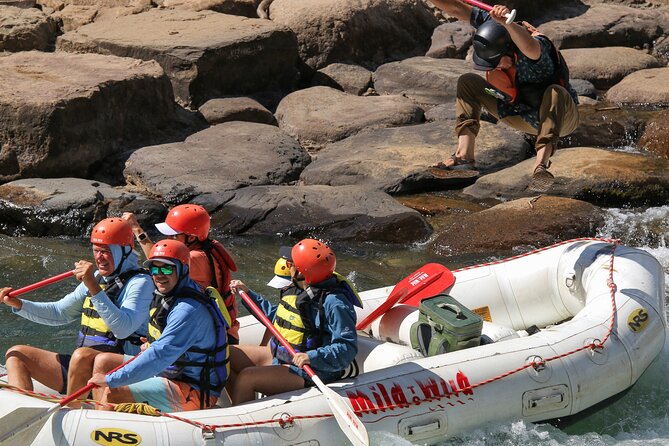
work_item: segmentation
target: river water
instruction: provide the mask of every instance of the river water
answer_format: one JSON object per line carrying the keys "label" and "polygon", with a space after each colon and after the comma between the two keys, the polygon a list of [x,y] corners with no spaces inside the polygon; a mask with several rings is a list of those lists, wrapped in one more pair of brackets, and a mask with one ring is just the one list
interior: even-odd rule
{"label": "river water", "polygon": [[[569,446],[630,445],[669,445],[669,388],[666,384],[669,373],[669,345],[665,346],[660,356],[626,395],[607,407],[583,417],[570,426],[559,428],[546,424],[537,425],[520,421],[488,426],[463,436],[447,440],[441,445],[466,446],[564,445]],[[518,253],[529,248],[524,246],[508,253],[490,253],[484,256],[439,258],[428,252],[424,245],[390,245],[373,243],[335,244],[338,259],[338,271],[348,275],[362,291],[395,283],[427,262],[437,261],[452,269]],[[90,245],[84,239],[9,237],[0,235],[0,286],[12,286],[16,288],[70,269],[78,259],[91,259]],[[644,209],[608,209],[607,223],[598,235],[603,237],[620,238],[625,245],[639,247],[652,253],[663,265],[666,277],[669,272],[669,206]],[[296,241],[278,237],[270,239],[237,237],[219,239],[233,252],[240,270],[236,275],[254,289],[273,297],[276,293],[264,285],[271,277],[278,246]],[[31,323],[13,315],[4,306],[0,311],[0,352],[17,343],[25,343],[56,351],[66,351],[72,348],[77,325],[50,327]],[[55,300],[74,288],[74,278],[24,296],[36,300]],[[409,445],[405,440],[390,434],[372,438],[375,444]]]}

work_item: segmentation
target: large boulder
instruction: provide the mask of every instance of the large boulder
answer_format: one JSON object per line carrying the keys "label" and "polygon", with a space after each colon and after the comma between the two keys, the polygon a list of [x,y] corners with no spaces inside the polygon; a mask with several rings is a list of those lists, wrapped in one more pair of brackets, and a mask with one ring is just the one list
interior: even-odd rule
{"label": "large boulder", "polygon": [[41,11],[35,8],[22,8],[11,6],[3,6],[0,3],[0,51],[8,51],[13,52],[34,50],[45,51],[51,48],[54,44],[58,29],[56,21]]}
{"label": "large boulder", "polygon": [[462,216],[440,230],[432,245],[432,250],[439,255],[449,255],[509,251],[519,246],[529,246],[541,247],[572,238],[596,235],[596,230],[604,224],[604,215],[600,208],[586,202],[572,199],[547,196],[541,196],[534,199],[520,199],[500,204],[484,211]]}
{"label": "large boulder", "polygon": [[641,70],[633,73],[627,76],[620,82],[612,87],[607,93],[607,99],[612,102],[622,105],[628,106],[632,105],[643,106],[658,106],[662,107],[669,104],[669,67],[664,68],[660,68]]}
{"label": "large boulder", "polygon": [[582,14],[572,18],[550,21],[540,26],[539,30],[550,38],[560,48],[579,48],[620,46],[637,47],[647,46],[659,37],[669,32],[669,12],[665,9],[650,10],[617,5],[604,4],[591,7]]}
{"label": "large boulder", "polygon": [[[556,180],[549,192],[552,195],[569,197],[609,206],[624,205],[638,206],[647,205],[665,205],[669,199],[669,160],[638,154],[611,151],[594,148],[583,147],[558,150],[554,156],[550,170],[555,176]],[[513,198],[536,195],[527,189],[531,176],[534,160],[527,160],[513,167],[482,177],[473,185],[465,189],[463,193],[479,198]]]}
{"label": "large boulder", "polygon": [[436,19],[421,1],[413,0],[273,0],[270,9],[270,19],[276,23],[287,26],[293,30],[298,38],[300,55],[303,61],[312,68],[317,70],[335,62],[353,63],[372,68],[390,60],[396,60],[425,53],[428,48],[432,31],[438,24]]}
{"label": "large boulder", "polygon": [[222,192],[255,185],[277,185],[296,180],[303,169],[310,161],[309,155],[296,141],[275,126],[248,122],[235,121],[216,125],[188,137],[183,142],[142,148],[133,153],[126,163],[124,174],[127,182],[154,196],[160,196],[164,201],[174,204],[188,201],[200,195]]}
{"label": "large boulder", "polygon": [[348,64],[334,63],[323,68],[317,71],[314,75],[311,82],[311,86],[326,86],[340,90],[353,95],[361,95],[367,92],[372,82],[372,72],[358,65]]}
{"label": "large boulder", "polygon": [[160,219],[166,212],[161,204],[140,194],[121,188],[113,188],[107,184],[76,178],[58,178],[56,179],[31,179],[19,180],[0,185],[0,232],[14,236],[26,235],[35,236],[80,236],[88,230],[93,223],[109,216],[119,216],[124,212],[131,212],[139,214],[150,214],[153,219]]}
{"label": "large boulder", "polygon": [[96,171],[108,169],[115,159],[130,148],[173,140],[179,136],[174,134],[181,126],[170,84],[161,67],[156,62],[92,54],[21,52],[0,56],[0,76],[3,86],[0,93],[0,182],[26,177],[50,177],[67,175],[85,177],[93,175]]}
{"label": "large boulder", "polygon": [[241,121],[256,122],[266,124],[276,124],[276,120],[273,114],[256,100],[248,97],[231,97],[227,98],[218,98],[209,100],[198,109],[209,124],[213,125],[231,121]]}
{"label": "large boulder", "polygon": [[434,31],[431,40],[431,46],[425,55],[429,57],[438,58],[457,58],[464,59],[471,44],[475,29],[469,24],[459,21],[455,22],[450,22],[439,25]]}
{"label": "large boulder", "polygon": [[647,122],[639,140],[638,146],[665,158],[669,158],[669,110],[666,109],[661,111],[654,113],[651,119]]}
{"label": "large boulder", "polygon": [[198,11],[205,10],[210,10],[225,14],[238,15],[253,18],[259,17],[256,11],[261,0],[154,0],[155,3],[164,8],[179,9],[186,9]]}
{"label": "large boulder", "polygon": [[591,147],[620,148],[633,146],[639,133],[643,128],[647,119],[647,115],[653,112],[640,112],[605,104],[599,105],[579,105],[579,124],[575,131],[567,137],[562,139],[560,145],[562,147]]}
{"label": "large boulder", "polygon": [[216,209],[212,215],[212,226],[220,231],[253,235],[267,235],[286,234],[299,238],[313,236],[344,240],[401,242],[425,240],[433,230],[421,214],[403,206],[385,193],[358,186],[331,187],[327,186],[259,186],[239,189],[221,194],[207,195],[194,200],[209,209]]}
{"label": "large boulder", "polygon": [[305,147],[318,150],[325,144],[343,139],[362,130],[411,124],[421,122],[424,117],[423,110],[414,104],[411,100],[401,96],[377,96],[359,97],[327,87],[313,87],[291,93],[281,101],[276,111],[276,115],[280,128],[295,138]]}
{"label": "large boulder", "polygon": [[660,62],[654,57],[642,51],[625,47],[605,47],[603,48],[591,48],[569,49],[561,51],[569,68],[571,76],[592,82],[597,89],[608,89],[629,74],[644,69],[661,67]]}
{"label": "large boulder", "polygon": [[171,79],[176,97],[184,103],[196,107],[213,98],[228,95],[244,95],[257,92],[288,91],[293,87],[297,74],[297,42],[293,33],[287,28],[267,20],[253,19],[207,11],[155,9],[147,12],[105,21],[97,21],[60,36],[57,41],[57,48],[64,51],[77,52],[95,52],[120,56],[129,56],[145,60],[157,60]]}
{"label": "large boulder", "polygon": [[[450,178],[435,178],[428,170],[429,166],[447,158],[457,147],[457,139],[454,133],[454,120],[405,127],[365,131],[336,143],[327,146],[319,152],[316,158],[302,173],[300,179],[305,184],[346,185],[363,185],[396,194],[441,188],[452,188],[471,183],[471,177],[466,178],[456,175]],[[522,160],[528,148],[522,136],[504,126],[496,126],[484,122],[478,139],[476,152],[477,168],[486,171],[499,169]]]}
{"label": "large boulder", "polygon": [[455,100],[457,81],[460,76],[473,71],[471,63],[460,59],[437,59],[423,56],[385,64],[379,67],[374,73],[373,77],[375,90],[380,94],[402,95],[414,100],[417,104],[428,105],[436,105],[450,102]]}

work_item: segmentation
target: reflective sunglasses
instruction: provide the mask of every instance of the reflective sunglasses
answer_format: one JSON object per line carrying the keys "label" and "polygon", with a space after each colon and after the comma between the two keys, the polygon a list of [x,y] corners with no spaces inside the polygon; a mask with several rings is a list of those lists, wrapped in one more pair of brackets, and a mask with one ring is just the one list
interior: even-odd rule
{"label": "reflective sunglasses", "polygon": [[153,275],[158,275],[160,274],[165,275],[169,275],[173,274],[175,269],[173,265],[165,265],[161,266],[151,266],[150,269],[150,274]]}

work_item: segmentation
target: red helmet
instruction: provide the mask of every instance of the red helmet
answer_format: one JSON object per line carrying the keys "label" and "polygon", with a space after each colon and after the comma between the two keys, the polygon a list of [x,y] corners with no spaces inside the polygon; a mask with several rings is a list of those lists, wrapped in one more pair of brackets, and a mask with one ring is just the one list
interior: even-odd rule
{"label": "red helmet", "polygon": [[292,247],[291,254],[292,260],[296,268],[305,278],[306,284],[312,284],[321,282],[329,278],[333,273],[336,267],[336,258],[334,252],[326,245],[318,240],[310,239],[304,239]]}
{"label": "red helmet", "polygon": [[106,218],[96,224],[92,231],[90,239],[91,243],[96,244],[130,246],[134,246],[134,238],[131,226],[126,220],[119,218]]}
{"label": "red helmet", "polygon": [[164,223],[155,224],[157,228],[163,235],[175,235],[181,233],[197,237],[201,242],[208,238],[210,227],[210,216],[203,206],[188,204],[183,205],[179,205],[170,210]]}
{"label": "red helmet", "polygon": [[150,252],[148,259],[146,263],[152,263],[153,260],[157,260],[161,261],[165,260],[173,262],[173,261],[177,261],[184,265],[189,265],[190,259],[190,252],[187,246],[181,242],[171,239],[166,239],[155,243]]}

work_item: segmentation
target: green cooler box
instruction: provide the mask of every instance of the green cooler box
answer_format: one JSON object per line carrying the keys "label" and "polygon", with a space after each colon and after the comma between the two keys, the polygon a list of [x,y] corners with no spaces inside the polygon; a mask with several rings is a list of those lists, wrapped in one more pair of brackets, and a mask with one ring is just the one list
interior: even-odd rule
{"label": "green cooler box", "polygon": [[419,320],[413,324],[410,331],[412,348],[420,351],[424,356],[432,356],[480,345],[480,341],[483,322],[482,318],[464,306],[452,297],[446,294],[439,295],[422,300],[419,307]]}

